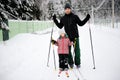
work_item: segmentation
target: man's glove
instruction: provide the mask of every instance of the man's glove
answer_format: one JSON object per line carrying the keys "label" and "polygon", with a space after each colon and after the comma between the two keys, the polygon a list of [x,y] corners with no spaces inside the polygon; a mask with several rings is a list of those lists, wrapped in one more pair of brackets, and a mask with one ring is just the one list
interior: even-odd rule
{"label": "man's glove", "polygon": [[57,19],[56,18],[56,14],[53,15],[53,20]]}
{"label": "man's glove", "polygon": [[89,14],[87,14],[87,18],[90,19],[91,18]]}

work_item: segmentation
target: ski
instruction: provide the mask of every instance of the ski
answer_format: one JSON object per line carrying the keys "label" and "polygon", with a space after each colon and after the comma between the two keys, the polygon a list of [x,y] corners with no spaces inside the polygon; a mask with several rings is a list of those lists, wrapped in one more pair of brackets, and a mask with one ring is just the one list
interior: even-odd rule
{"label": "ski", "polygon": [[82,80],[86,80],[81,72],[79,68],[77,68],[75,69],[79,72],[78,73],[82,79]]}
{"label": "ski", "polygon": [[80,80],[79,76],[77,74],[74,70],[75,69],[71,69],[71,70],[76,78],[78,79],[76,80]]}
{"label": "ski", "polygon": [[[79,76],[78,75],[75,71],[74,69],[70,69],[69,71],[71,71],[66,73],[67,72],[63,71],[59,72],[57,78],[57,80],[61,80],[65,79],[66,80],[70,80],[75,79],[76,80],[80,80]],[[65,77],[64,74],[61,73],[65,72]],[[71,75],[72,76],[69,75],[70,73]],[[74,76],[74,77],[73,78],[73,76]]]}
{"label": "ski", "polygon": [[63,79],[67,80],[71,80],[68,73],[65,72],[65,74],[61,74],[65,71],[63,71],[59,73],[57,77],[57,80],[63,80]]}
{"label": "ski", "polygon": [[[68,72],[65,72],[65,75],[68,79],[69,77],[69,76]],[[58,75],[58,77],[61,77],[61,73],[65,71],[60,71]]]}

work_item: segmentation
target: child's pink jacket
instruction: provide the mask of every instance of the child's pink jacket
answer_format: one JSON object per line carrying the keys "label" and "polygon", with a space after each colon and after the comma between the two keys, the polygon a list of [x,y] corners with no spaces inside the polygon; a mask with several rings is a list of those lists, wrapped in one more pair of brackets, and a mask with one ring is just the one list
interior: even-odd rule
{"label": "child's pink jacket", "polygon": [[58,46],[58,54],[69,54],[69,46],[70,46],[74,43],[70,42],[69,38],[64,37],[59,39],[58,39],[56,44],[54,44]]}

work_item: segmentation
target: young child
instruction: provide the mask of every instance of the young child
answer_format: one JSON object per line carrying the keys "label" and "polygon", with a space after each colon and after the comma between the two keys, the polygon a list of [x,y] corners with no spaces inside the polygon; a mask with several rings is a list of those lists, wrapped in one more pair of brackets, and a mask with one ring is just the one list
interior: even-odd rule
{"label": "young child", "polygon": [[67,77],[69,77],[68,72],[68,58],[69,50],[69,46],[70,46],[74,43],[70,42],[70,41],[68,37],[67,36],[64,31],[60,31],[59,34],[60,32],[60,36],[57,41],[53,40],[51,41],[53,45],[54,44],[59,47],[58,48],[59,64],[59,74],[58,76],[59,78],[62,71],[67,71],[65,72]]}

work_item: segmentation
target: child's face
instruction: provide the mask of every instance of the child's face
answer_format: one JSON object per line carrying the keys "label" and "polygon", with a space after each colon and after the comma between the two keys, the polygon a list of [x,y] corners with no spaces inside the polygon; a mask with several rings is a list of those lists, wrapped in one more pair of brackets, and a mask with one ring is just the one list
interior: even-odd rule
{"label": "child's face", "polygon": [[62,32],[61,37],[65,37],[65,33],[63,33]]}

